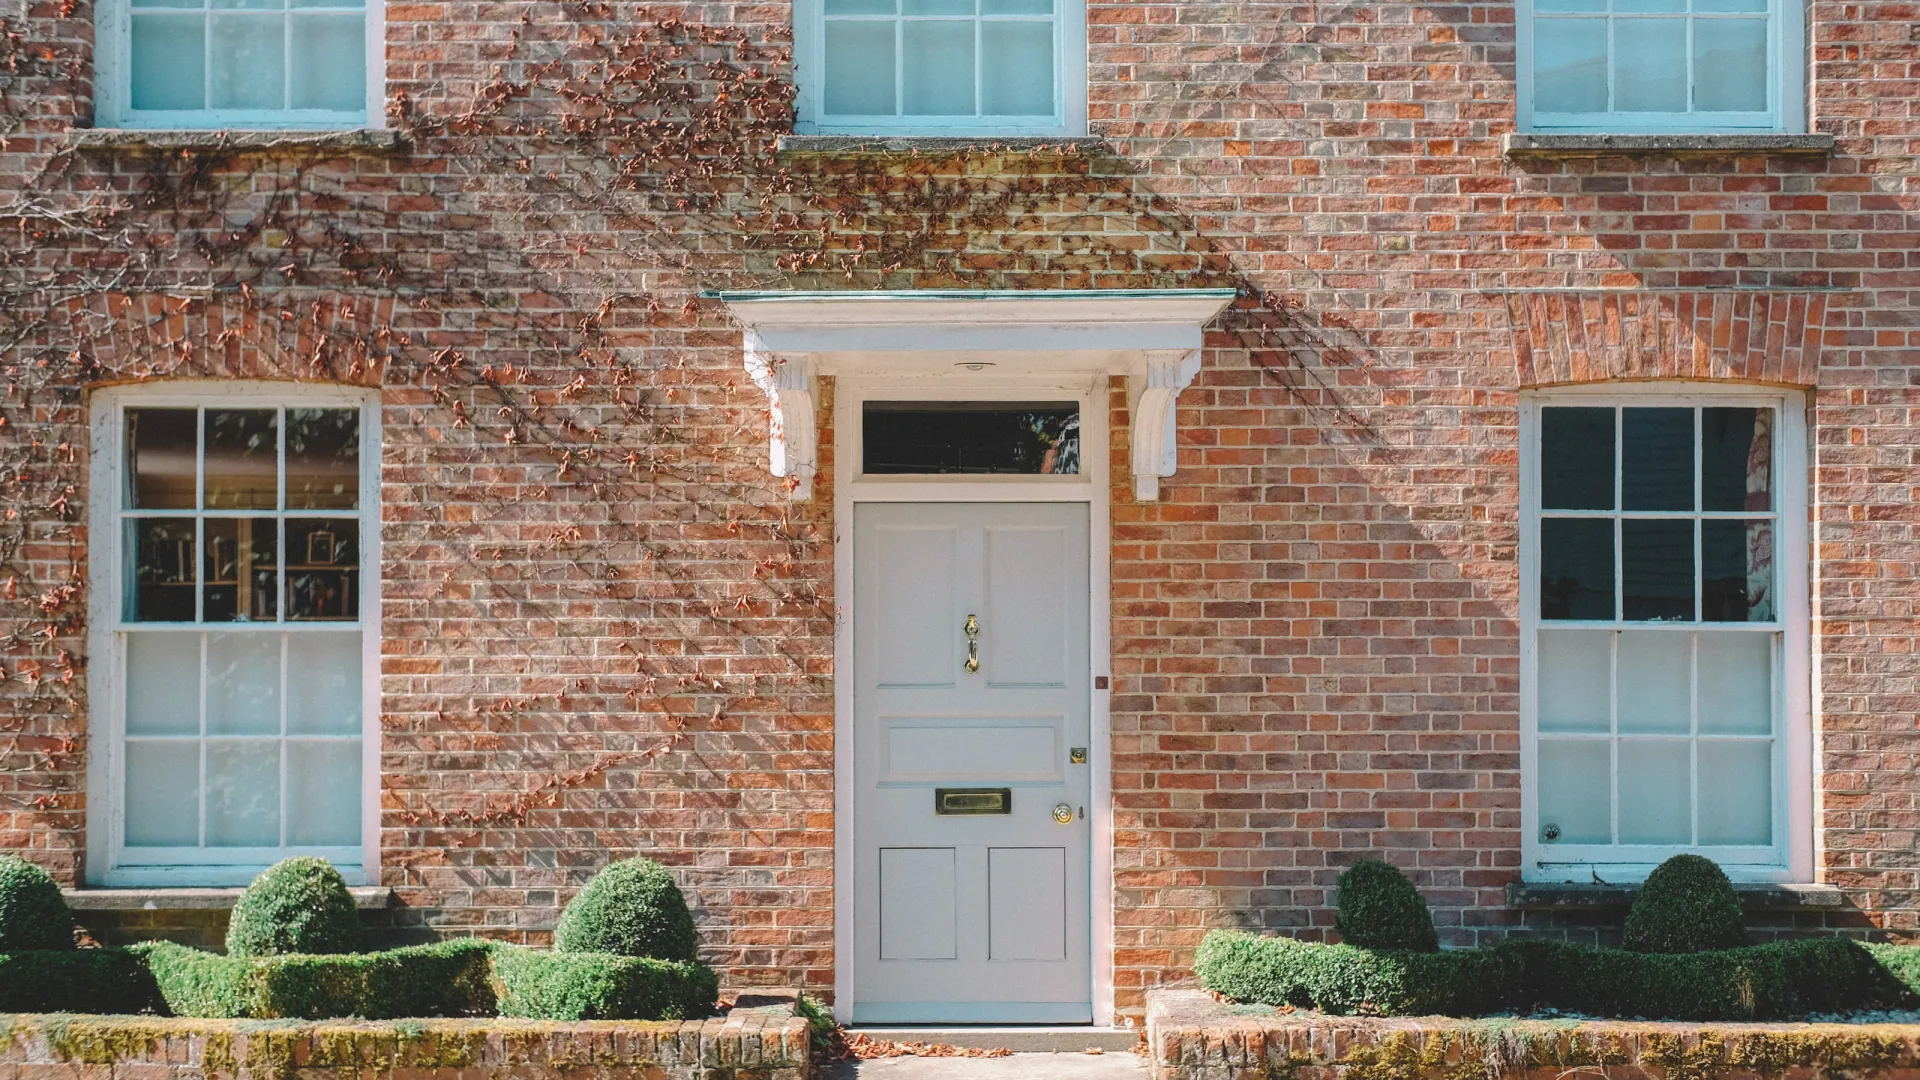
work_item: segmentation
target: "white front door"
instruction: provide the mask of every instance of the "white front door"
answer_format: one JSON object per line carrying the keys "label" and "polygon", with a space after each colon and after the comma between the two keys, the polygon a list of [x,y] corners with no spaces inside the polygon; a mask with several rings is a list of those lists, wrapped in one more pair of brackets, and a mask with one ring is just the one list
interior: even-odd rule
{"label": "white front door", "polygon": [[1077,1023],[1092,1020],[1090,967],[1089,510],[1083,503],[863,504],[854,510],[854,914],[854,1021],[862,1023],[985,1022]]}

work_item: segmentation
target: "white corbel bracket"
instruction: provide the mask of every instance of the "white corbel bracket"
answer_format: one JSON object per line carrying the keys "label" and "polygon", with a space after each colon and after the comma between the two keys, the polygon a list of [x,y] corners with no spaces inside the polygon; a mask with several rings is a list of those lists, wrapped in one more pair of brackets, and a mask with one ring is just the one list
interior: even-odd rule
{"label": "white corbel bracket", "polygon": [[790,500],[809,501],[817,464],[818,431],[812,387],[811,366],[805,358],[778,356],[764,349],[758,334],[750,330],[744,334],[745,366],[751,378],[766,396],[770,420],[769,461],[771,474],[787,481]]}
{"label": "white corbel bracket", "polygon": [[1159,498],[1159,478],[1173,476],[1177,470],[1176,406],[1178,394],[1191,384],[1199,372],[1201,361],[1200,351],[1196,350],[1183,355],[1156,356],[1148,360],[1143,372],[1134,374],[1136,398],[1132,408],[1131,461],[1136,501],[1155,501]]}

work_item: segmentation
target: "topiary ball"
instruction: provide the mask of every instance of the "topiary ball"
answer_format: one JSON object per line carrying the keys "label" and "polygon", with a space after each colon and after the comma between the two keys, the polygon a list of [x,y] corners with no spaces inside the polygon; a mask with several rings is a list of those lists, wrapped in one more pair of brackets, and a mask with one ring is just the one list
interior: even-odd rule
{"label": "topiary ball", "polygon": [[1654,870],[1636,893],[1624,925],[1623,947],[1632,951],[1650,953],[1686,953],[1734,948],[1745,944],[1742,905],[1728,878],[1714,861],[1692,853],[1673,856]]}
{"label": "topiary ball", "polygon": [[229,956],[252,957],[288,954],[337,954],[364,951],[367,937],[354,900],[339,872],[323,858],[299,857],[283,860],[264,871],[246,888],[232,911],[226,941]]}
{"label": "topiary ball", "polygon": [[555,949],[564,952],[600,952],[675,961],[694,961],[697,957],[698,939],[691,913],[680,890],[664,866],[643,857],[615,862],[601,869],[565,907],[555,931]]}
{"label": "topiary ball", "polygon": [[0,953],[36,950],[70,950],[76,947],[74,937],[75,921],[57,883],[40,867],[16,856],[0,856]]}
{"label": "topiary ball", "polygon": [[1437,934],[1425,902],[1411,881],[1399,870],[1375,859],[1356,862],[1338,876],[1336,926],[1345,944],[1370,949],[1432,952],[1438,950]]}

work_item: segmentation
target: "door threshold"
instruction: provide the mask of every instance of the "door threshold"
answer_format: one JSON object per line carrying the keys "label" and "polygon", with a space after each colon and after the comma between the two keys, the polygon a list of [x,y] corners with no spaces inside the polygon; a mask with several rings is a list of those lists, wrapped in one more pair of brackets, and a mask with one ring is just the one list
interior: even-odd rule
{"label": "door threshold", "polygon": [[1138,1029],[1099,1027],[1089,1024],[1070,1025],[1050,1024],[1014,1025],[1001,1023],[973,1025],[947,1024],[856,1024],[846,1029],[849,1034],[859,1034],[870,1039],[946,1045],[969,1049],[1002,1049],[1015,1052],[1062,1053],[1083,1053],[1093,1049],[1110,1054],[1130,1051],[1142,1037]]}

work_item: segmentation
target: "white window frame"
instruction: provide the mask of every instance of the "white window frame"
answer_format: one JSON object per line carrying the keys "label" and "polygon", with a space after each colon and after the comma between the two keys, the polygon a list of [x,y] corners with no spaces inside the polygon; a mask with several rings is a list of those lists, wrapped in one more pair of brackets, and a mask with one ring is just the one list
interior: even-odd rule
{"label": "white window frame", "polygon": [[[1690,850],[1714,858],[1733,880],[1753,882],[1813,881],[1813,759],[1809,580],[1807,415],[1804,394],[1775,388],[1674,383],[1638,383],[1564,388],[1525,393],[1521,402],[1521,510],[1520,547],[1522,878],[1528,882],[1633,883],[1671,855]],[[1608,845],[1545,844],[1540,835],[1538,780],[1538,635],[1544,621],[1552,628],[1615,627],[1615,623],[1540,619],[1540,410],[1548,406],[1615,407],[1673,406],[1772,407],[1776,409],[1774,496],[1776,511],[1775,559],[1780,647],[1775,686],[1774,843],[1770,848],[1630,848]]]}
{"label": "white window frame", "polygon": [[96,127],[154,130],[215,130],[219,129],[326,130],[376,129],[385,128],[385,53],[384,0],[366,0],[365,51],[366,82],[362,108],[358,111],[205,109],[201,110],[134,110],[131,105],[131,32],[132,6],[130,0],[98,0],[95,19],[94,87]]}
{"label": "white window frame", "polygon": [[[794,0],[797,134],[983,137],[1074,137],[1088,134],[1088,84],[1085,0],[1055,0],[1055,113],[1051,118],[974,116],[954,117],[922,116],[847,116],[823,114],[823,93],[825,41],[824,0]],[[912,21],[913,17],[901,16],[898,21]]]}
{"label": "white window frame", "polygon": [[1769,0],[1768,110],[1756,113],[1543,113],[1533,109],[1534,0],[1516,0],[1517,126],[1519,131],[1540,133],[1655,134],[1802,133],[1806,127],[1806,85],[1808,66],[1803,9],[1799,0]]}
{"label": "white window frame", "polygon": [[[331,860],[350,884],[377,884],[379,843],[380,497],[380,414],[378,391],[304,384],[195,381],[102,389],[91,394],[89,549],[89,721],[87,881],[110,887],[214,887],[246,884],[273,860],[293,854],[319,854]],[[227,861],[210,848],[203,860],[161,864],[128,861],[124,847],[125,646],[122,497],[125,474],[125,412],[131,408],[357,407],[361,417],[359,521],[361,563],[358,629],[362,636],[361,737],[361,837],[356,848],[279,849],[269,860]],[[341,623],[281,621],[278,628],[289,633],[342,631]],[[198,631],[218,630],[222,623],[196,624]],[[323,516],[345,517],[345,512],[326,511]]]}

